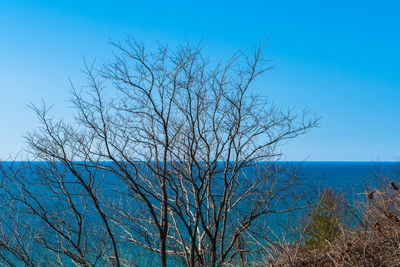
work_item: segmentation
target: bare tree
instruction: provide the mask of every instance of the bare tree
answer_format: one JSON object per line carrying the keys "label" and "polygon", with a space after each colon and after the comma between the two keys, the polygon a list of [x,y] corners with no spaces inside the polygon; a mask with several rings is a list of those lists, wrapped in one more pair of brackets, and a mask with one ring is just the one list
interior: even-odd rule
{"label": "bare tree", "polygon": [[[17,175],[10,181],[18,186],[18,190],[7,190],[10,198],[24,207],[26,212],[41,222],[43,229],[36,239],[62,263],[66,257],[77,265],[91,266],[106,262],[117,266],[133,264],[129,259],[133,249],[140,247],[153,253],[158,253],[161,265],[166,266],[169,261],[175,260],[189,266],[213,266],[225,264],[244,264],[256,251],[251,244],[253,227],[270,216],[294,210],[296,176],[287,174],[283,165],[274,163],[280,156],[278,146],[315,126],[318,120],[304,112],[300,115],[282,111],[261,97],[252,93],[256,78],[271,67],[264,56],[264,42],[255,47],[253,51],[239,51],[225,63],[211,61],[203,56],[201,47],[187,44],[172,50],[161,44],[155,51],[147,51],[141,43],[129,39],[124,43],[112,43],[118,52],[115,60],[98,67],[85,65],[88,86],[72,90],[71,100],[76,112],[75,122],[54,121],[46,107],[33,107],[41,123],[41,127],[27,136],[30,155],[41,162],[34,163],[37,185],[28,188],[29,179],[22,179],[23,175]],[[35,187],[48,188],[35,194]]]}

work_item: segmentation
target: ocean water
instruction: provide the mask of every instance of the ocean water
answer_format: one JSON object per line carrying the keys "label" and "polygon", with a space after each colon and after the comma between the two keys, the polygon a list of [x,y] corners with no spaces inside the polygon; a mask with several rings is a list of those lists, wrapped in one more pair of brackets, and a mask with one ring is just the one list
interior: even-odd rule
{"label": "ocean water", "polygon": [[320,187],[328,186],[346,192],[355,192],[357,193],[366,189],[366,186],[378,186],[382,179],[387,180],[398,180],[400,172],[400,164],[397,162],[340,162],[322,161],[320,162],[306,162],[292,163],[298,166],[299,173],[310,182]]}
{"label": "ocean water", "polygon": [[[290,168],[297,169],[301,183],[306,185],[315,193],[328,186],[338,190],[346,194],[350,197],[365,192],[367,186],[378,186],[381,180],[392,181],[399,182],[400,164],[396,162],[282,162],[278,164],[285,164]],[[147,254],[145,253],[140,256],[136,255],[136,257],[142,257],[144,262],[148,262],[151,257],[156,264],[157,260],[157,255]],[[271,223],[272,229],[275,221],[277,224],[281,219],[277,216],[268,217]],[[115,177],[108,177],[107,179],[113,180]],[[0,208],[3,203],[1,203],[2,198],[0,198]],[[12,163],[6,163],[7,166]],[[18,163],[15,167],[18,168]]]}
{"label": "ocean water", "polygon": [[[277,164],[282,164],[288,166],[288,167],[297,169],[299,176],[306,182],[323,186],[328,186],[340,189],[346,190],[354,187],[358,188],[366,183],[376,182],[378,176],[395,179],[399,179],[400,171],[400,162],[383,162],[361,161],[306,161],[302,162],[280,162]],[[23,161],[18,163],[14,163],[15,169],[17,169],[25,163]],[[6,166],[11,166],[12,162],[0,162]]]}

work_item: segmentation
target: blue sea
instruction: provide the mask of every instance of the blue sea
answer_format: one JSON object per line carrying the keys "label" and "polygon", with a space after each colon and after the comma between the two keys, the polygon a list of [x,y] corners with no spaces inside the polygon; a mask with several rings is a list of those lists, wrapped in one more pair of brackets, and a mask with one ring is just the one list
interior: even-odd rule
{"label": "blue sea", "polygon": [[[278,164],[288,164],[288,166],[297,169],[298,174],[302,184],[310,187],[315,193],[322,190],[326,187],[331,187],[351,197],[356,195],[360,195],[367,190],[369,186],[378,186],[383,181],[389,182],[394,181],[398,183],[400,171],[400,164],[396,162],[282,162]],[[272,217],[273,221],[279,221],[278,217]]]}
{"label": "blue sea", "polygon": [[[308,182],[313,184],[317,184],[321,186],[328,186],[340,189],[346,190],[350,188],[356,188],[360,189],[367,182],[368,184],[375,183],[378,177],[395,178],[400,174],[400,162],[390,161],[383,162],[361,161],[306,161],[302,162],[280,162],[277,164],[284,164],[297,169],[300,176]],[[22,162],[14,164],[17,169],[19,164],[25,164]],[[10,161],[5,164],[12,164]]]}
{"label": "blue sea", "polygon": [[368,162],[328,161],[312,161],[306,162],[291,163],[297,165],[300,175],[312,183],[320,187],[328,186],[340,190],[347,192],[349,191],[356,192],[364,191],[367,186],[378,186],[382,180],[394,180],[399,179],[400,165],[398,162]]}

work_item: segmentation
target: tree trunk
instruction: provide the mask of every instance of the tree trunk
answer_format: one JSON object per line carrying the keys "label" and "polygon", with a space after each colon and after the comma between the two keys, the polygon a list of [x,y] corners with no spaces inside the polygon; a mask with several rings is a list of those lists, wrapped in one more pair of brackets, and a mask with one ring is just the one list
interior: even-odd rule
{"label": "tree trunk", "polygon": [[161,219],[160,248],[160,255],[161,265],[162,267],[166,267],[167,265],[167,248],[166,248],[168,229],[168,216],[167,193],[165,187],[165,181],[162,182],[164,183],[160,186],[163,192],[163,201],[161,207],[161,215],[162,221]]}
{"label": "tree trunk", "polygon": [[162,267],[166,267],[167,265],[166,245],[166,233],[163,233],[160,239],[160,257],[161,265]]}
{"label": "tree trunk", "polygon": [[211,250],[211,252],[210,265],[208,266],[216,266],[217,256],[216,248],[216,244],[217,243],[213,242]]}

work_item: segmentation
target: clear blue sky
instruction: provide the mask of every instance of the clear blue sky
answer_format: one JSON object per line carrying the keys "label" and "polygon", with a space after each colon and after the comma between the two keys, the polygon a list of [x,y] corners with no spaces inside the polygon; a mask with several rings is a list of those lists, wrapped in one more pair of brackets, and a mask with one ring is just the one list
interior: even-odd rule
{"label": "clear blue sky", "polygon": [[40,103],[42,99],[51,104],[55,104],[56,115],[71,116],[65,101],[68,97],[69,77],[77,85],[82,84],[84,78],[81,72],[83,56],[89,60],[97,59],[101,60],[110,56],[112,49],[106,42],[110,39],[117,40],[125,38],[128,34],[152,46],[157,40],[175,44],[188,40],[196,42],[202,39],[207,53],[212,57],[226,57],[238,49],[249,47],[259,40],[270,36],[268,51],[269,57],[274,60],[274,70],[268,72],[258,84],[258,89],[276,104],[283,107],[309,108],[321,117],[321,126],[307,135],[292,141],[282,148],[288,160],[397,160],[400,155],[400,32],[400,1],[99,1],[15,1],[1,0],[0,8],[0,160],[18,152],[24,144],[23,137],[26,131],[36,127],[37,123],[27,103]]}

